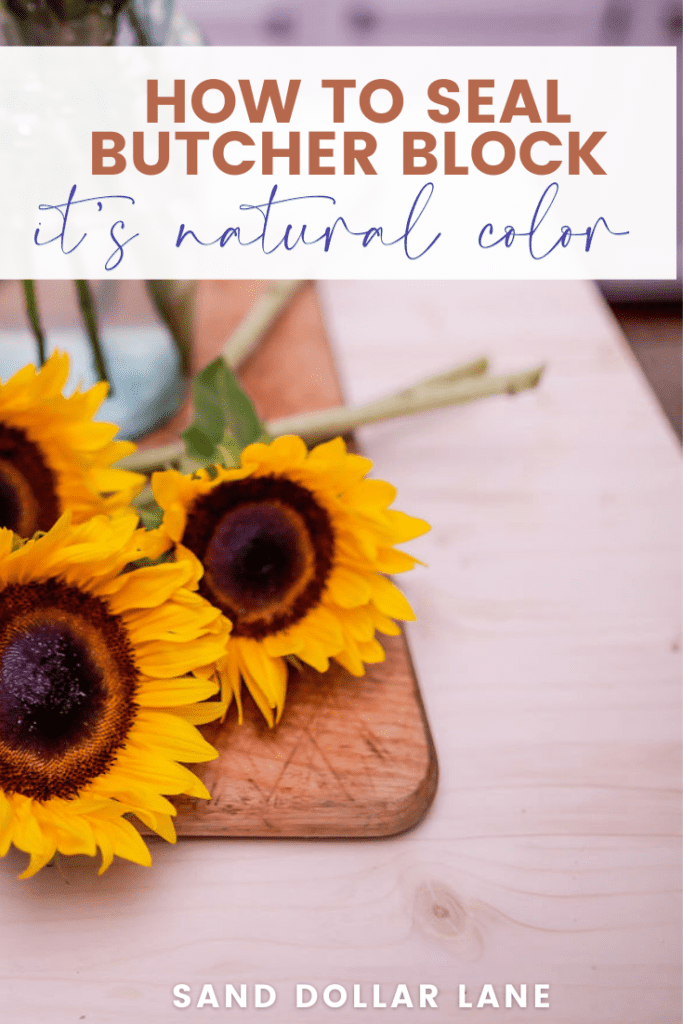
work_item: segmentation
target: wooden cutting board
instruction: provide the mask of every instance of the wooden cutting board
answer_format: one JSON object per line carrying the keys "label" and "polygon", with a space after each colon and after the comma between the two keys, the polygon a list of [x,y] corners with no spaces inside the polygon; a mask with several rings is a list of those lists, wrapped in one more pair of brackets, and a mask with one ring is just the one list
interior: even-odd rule
{"label": "wooden cutting board", "polygon": [[[238,726],[234,706],[223,723],[206,726],[204,732],[220,753],[217,761],[196,767],[212,795],[211,802],[182,798],[178,802],[177,830],[180,835],[263,837],[379,837],[397,834],[420,823],[431,804],[437,784],[437,760],[405,637],[382,638],[387,659],[358,680],[336,665],[322,675],[310,669],[290,672],[288,698],[281,723],[271,731],[245,693],[245,721]],[[239,375],[262,417],[267,419],[341,404],[342,397],[315,290],[307,284]],[[213,358],[264,286],[261,282],[201,282],[198,295],[196,359],[199,367]],[[154,439],[168,438],[187,416],[187,411]]]}

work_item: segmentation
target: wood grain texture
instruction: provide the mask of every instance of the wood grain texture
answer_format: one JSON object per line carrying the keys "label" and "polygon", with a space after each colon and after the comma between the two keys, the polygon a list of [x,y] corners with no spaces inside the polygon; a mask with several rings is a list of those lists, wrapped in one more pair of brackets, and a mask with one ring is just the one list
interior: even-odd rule
{"label": "wood grain texture", "polygon": [[404,831],[421,821],[433,798],[437,775],[436,760],[403,636],[385,642],[387,657],[382,665],[374,666],[359,680],[335,666],[323,675],[307,669],[291,673],[286,708],[281,723],[271,731],[256,710],[248,708],[244,723],[238,726],[234,712],[223,725],[207,727],[204,733],[219,752],[219,758],[199,771],[211,794],[211,803],[184,798],[177,801],[179,835],[279,837],[383,837]]}
{"label": "wood grain texture", "polygon": [[[502,1024],[680,1024],[681,455],[679,446],[617,328],[592,285],[580,282],[334,282],[318,289],[347,399],[360,402],[485,352],[501,372],[545,362],[549,369],[539,390],[366,428],[359,437],[378,474],[398,485],[400,506],[432,522],[433,530],[410,546],[425,563],[403,578],[418,618],[407,630],[439,757],[439,789],[423,825],[400,837],[369,842],[184,839],[175,848],[154,840],[152,870],[118,862],[100,879],[88,858],[70,858],[27,883],[16,882],[26,856],[13,851],[0,864],[0,1007],[8,1024],[108,1024],[231,1019],[226,1009],[182,1012],[171,1005],[173,984],[190,984],[195,1002],[204,983],[270,983],[279,993],[274,1007],[245,1009],[232,1011],[248,1024],[412,1024],[416,1022]],[[321,1000],[306,1012],[294,1006],[295,983],[359,985],[371,1005],[373,983],[387,993],[400,983],[437,985],[438,1009],[329,1009]],[[486,982],[500,994],[505,983],[550,983],[550,1010],[458,1009],[458,983],[477,996]]]}

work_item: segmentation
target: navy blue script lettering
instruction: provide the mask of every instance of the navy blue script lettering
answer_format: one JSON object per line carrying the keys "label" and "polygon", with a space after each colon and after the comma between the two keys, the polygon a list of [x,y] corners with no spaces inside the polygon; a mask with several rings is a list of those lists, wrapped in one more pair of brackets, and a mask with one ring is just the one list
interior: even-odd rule
{"label": "navy blue script lettering", "polygon": [[[415,240],[411,246],[411,238],[426,210],[434,191],[434,183],[428,182],[420,189],[409,210],[402,233],[393,238],[385,238],[386,229],[382,225],[353,229],[343,216],[339,216],[315,237],[308,237],[309,224],[303,223],[300,228],[295,229],[293,223],[287,223],[285,228],[273,226],[273,220],[280,207],[286,204],[316,201],[336,205],[336,198],[328,195],[311,195],[277,198],[278,186],[274,185],[266,202],[256,204],[244,203],[239,206],[240,211],[257,216],[257,228],[248,228],[241,225],[226,227],[221,234],[209,241],[202,240],[196,232],[182,223],[179,228],[175,244],[178,248],[189,238],[203,247],[218,245],[222,249],[233,239],[242,247],[259,244],[264,255],[271,255],[282,247],[289,252],[300,244],[307,246],[322,244],[322,251],[326,253],[330,250],[335,233],[339,229],[350,236],[362,238],[361,246],[366,249],[376,237],[385,248],[401,244],[405,255],[410,260],[417,260],[426,254],[435,244],[441,236],[440,231],[421,250]],[[319,216],[318,207],[304,216]]]}
{"label": "navy blue script lettering", "polygon": [[[609,234],[615,236],[629,235],[630,231],[613,231],[603,216],[598,217],[592,227],[588,226],[584,232],[575,231],[566,224],[561,227],[559,237],[543,253],[534,249],[534,242],[543,222],[554,203],[559,192],[559,184],[553,181],[544,191],[532,216],[529,232],[520,232],[510,225],[506,226],[501,236],[492,241],[484,241],[485,234],[490,239],[494,234],[493,223],[487,223],[481,230],[478,237],[478,243],[481,248],[487,249],[494,248],[502,243],[509,249],[517,238],[527,238],[529,254],[535,260],[543,260],[558,247],[567,248],[573,238],[585,238],[584,251],[590,252],[598,227],[602,225]],[[542,245],[537,239],[537,246]]]}
{"label": "navy blue script lettering", "polygon": [[[42,226],[41,221],[34,233],[34,244],[38,246],[47,245],[59,241],[61,252],[65,255],[69,255],[78,249],[87,236],[87,231],[69,248],[66,236],[69,218],[73,208],[81,204],[96,203],[99,212],[103,212],[103,203],[108,200],[123,200],[135,205],[135,201],[131,196],[114,195],[91,197],[84,199],[75,199],[77,187],[74,183],[71,189],[67,201],[60,204],[39,204],[39,210],[44,212],[55,211],[61,216],[61,228],[53,237],[45,239],[39,237]],[[130,236],[124,240],[119,238],[116,233],[117,228],[125,229],[125,222],[119,219],[112,224],[109,233],[111,239],[116,247],[108,257],[104,265],[106,271],[114,270],[120,264],[124,254],[124,246],[137,237],[139,233]]]}

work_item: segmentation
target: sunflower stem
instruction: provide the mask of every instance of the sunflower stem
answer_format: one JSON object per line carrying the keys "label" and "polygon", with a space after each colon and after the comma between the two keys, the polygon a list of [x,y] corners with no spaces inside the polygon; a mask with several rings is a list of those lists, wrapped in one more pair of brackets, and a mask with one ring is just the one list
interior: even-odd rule
{"label": "sunflower stem", "polygon": [[42,367],[46,360],[45,337],[41,325],[34,280],[22,280],[22,284],[25,300],[26,311],[37,346],[39,363]]}
{"label": "sunflower stem", "polygon": [[196,282],[184,280],[148,280],[146,284],[147,290],[153,301],[159,315],[167,327],[177,350],[181,365],[181,370],[184,377],[189,377],[191,372],[192,350],[193,345],[196,298]]}
{"label": "sunflower stem", "polygon": [[[489,363],[483,358],[465,364],[445,373],[427,378],[406,389],[382,399],[360,406],[344,406],[278,419],[265,424],[269,436],[274,437],[286,434],[296,434],[311,444],[351,432],[361,426],[397,417],[502,394],[513,394],[537,386],[542,376],[542,367],[505,375],[488,375],[486,371]],[[140,451],[125,458],[118,465],[130,470],[144,472],[172,464],[179,465],[184,469],[185,451],[182,441]]]}
{"label": "sunflower stem", "polygon": [[88,283],[84,280],[76,280],[75,283],[81,312],[88,336],[98,379],[109,383],[109,397],[112,397],[114,393],[100,340],[94,304]]}
{"label": "sunflower stem", "polygon": [[306,283],[303,279],[272,282],[264,294],[256,301],[228,339],[221,354],[229,369],[235,369],[244,362],[260,343],[302,285]]}
{"label": "sunflower stem", "polygon": [[479,358],[458,366],[450,370],[421,380],[392,396],[397,399],[407,396],[411,396],[423,389],[454,383],[470,377],[478,377],[487,373],[489,366],[488,358],[483,357]]}
{"label": "sunflower stem", "polygon": [[116,466],[132,470],[135,466],[135,471],[148,473],[154,470],[177,466],[183,458],[185,453],[185,446],[181,440],[163,445],[151,447],[136,452],[120,461]]}
{"label": "sunflower stem", "polygon": [[542,367],[511,374],[495,376],[482,374],[448,382],[436,381],[425,381],[401,393],[361,406],[343,406],[312,413],[288,417],[269,422],[267,427],[270,435],[297,434],[310,444],[319,442],[334,436],[348,434],[359,427],[396,417],[467,402],[500,394],[514,394],[537,385],[542,375]]}

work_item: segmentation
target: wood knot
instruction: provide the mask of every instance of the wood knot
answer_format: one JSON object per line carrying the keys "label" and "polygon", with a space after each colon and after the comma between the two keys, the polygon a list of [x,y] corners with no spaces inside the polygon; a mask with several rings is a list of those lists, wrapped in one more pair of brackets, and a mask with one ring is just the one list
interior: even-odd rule
{"label": "wood knot", "polygon": [[484,941],[478,906],[469,906],[452,890],[441,882],[430,882],[419,887],[415,895],[414,912],[414,926],[427,937],[447,945],[458,958],[465,961],[477,960],[483,953]]}

